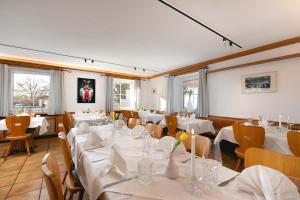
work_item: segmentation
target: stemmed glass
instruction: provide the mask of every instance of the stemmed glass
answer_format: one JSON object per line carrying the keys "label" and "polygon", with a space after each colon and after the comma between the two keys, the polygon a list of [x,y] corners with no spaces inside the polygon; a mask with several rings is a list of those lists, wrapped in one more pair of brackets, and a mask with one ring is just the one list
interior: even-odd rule
{"label": "stemmed glass", "polygon": [[149,154],[154,152],[156,149],[156,143],[155,138],[153,138],[150,134],[146,134],[144,138],[144,142],[143,153],[145,153],[147,158],[148,156],[149,158]]}
{"label": "stemmed glass", "polygon": [[292,126],[296,125],[295,124],[295,121],[289,117],[288,118],[287,122],[288,126],[288,130],[291,131],[292,130]]}

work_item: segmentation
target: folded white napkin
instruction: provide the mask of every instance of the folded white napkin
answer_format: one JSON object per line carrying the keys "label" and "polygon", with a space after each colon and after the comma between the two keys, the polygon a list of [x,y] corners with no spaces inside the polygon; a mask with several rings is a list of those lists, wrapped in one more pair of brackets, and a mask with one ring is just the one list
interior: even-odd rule
{"label": "folded white napkin", "polygon": [[190,119],[196,119],[196,117],[195,113],[192,113],[190,117]]}
{"label": "folded white napkin", "polygon": [[235,180],[235,185],[239,190],[254,194],[256,200],[292,200],[300,199],[300,196],[294,183],[288,179],[285,175],[278,171],[261,165],[256,165],[258,166],[253,166],[245,169]]}
{"label": "folded white napkin", "polygon": [[247,126],[253,126],[253,124],[248,122],[245,122],[244,125]]}
{"label": "folded white napkin", "polygon": [[89,124],[86,122],[81,122],[78,127],[77,130],[77,134],[88,134],[89,132]]}
{"label": "folded white napkin", "polygon": [[24,112],[20,114],[17,114],[17,116],[30,116],[28,113]]}
{"label": "folded white napkin", "polygon": [[156,114],[156,110],[155,109],[152,113],[152,114]]}
{"label": "folded white napkin", "polygon": [[104,146],[105,143],[102,137],[98,135],[96,130],[94,128],[93,131],[92,129],[88,135],[87,134],[87,139],[85,145],[85,149],[95,148],[99,148]]}
{"label": "folded white napkin", "polygon": [[[173,146],[176,142],[177,140],[173,137],[169,136],[165,136],[161,138],[158,142],[157,146],[157,150],[166,151],[170,151],[170,153]],[[181,143],[176,149],[174,153],[186,153],[186,151],[185,147],[183,143]]]}
{"label": "folded white napkin", "polygon": [[145,129],[145,127],[141,125],[138,125],[134,127],[131,132],[134,139],[138,139],[143,137]]}
{"label": "folded white napkin", "polygon": [[126,174],[128,170],[127,168],[127,164],[125,160],[122,156],[119,150],[119,147],[115,145],[113,145],[111,151],[110,157],[110,161],[112,165],[113,166],[119,170],[123,173]]}

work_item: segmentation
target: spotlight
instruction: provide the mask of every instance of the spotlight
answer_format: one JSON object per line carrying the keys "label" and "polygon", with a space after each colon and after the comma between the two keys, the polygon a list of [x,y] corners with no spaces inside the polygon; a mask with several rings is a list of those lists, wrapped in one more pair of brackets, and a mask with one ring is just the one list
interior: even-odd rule
{"label": "spotlight", "polygon": [[137,70],[136,66],[135,68],[134,66],[134,70]]}
{"label": "spotlight", "polygon": [[229,46],[232,47],[233,43],[232,41],[229,41]]}
{"label": "spotlight", "polygon": [[91,60],[91,63],[94,63],[94,60]]}
{"label": "spotlight", "polygon": [[144,72],[147,70],[143,69]]}
{"label": "spotlight", "polygon": [[223,45],[226,46],[227,41],[223,36]]}
{"label": "spotlight", "polygon": [[84,62],[87,62],[87,59],[84,59]]}

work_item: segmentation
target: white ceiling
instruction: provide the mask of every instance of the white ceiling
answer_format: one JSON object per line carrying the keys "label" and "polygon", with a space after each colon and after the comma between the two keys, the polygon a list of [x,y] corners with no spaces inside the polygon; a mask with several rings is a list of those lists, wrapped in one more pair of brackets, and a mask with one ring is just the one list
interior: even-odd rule
{"label": "white ceiling", "polygon": [[[80,66],[143,74],[153,74],[185,66],[241,50],[235,47],[231,48],[222,44],[222,39],[167,7],[156,0],[91,0],[87,1],[77,0],[28,0],[24,1],[14,0],[0,0],[0,43],[8,44],[60,53],[135,66],[141,66],[158,72],[128,69],[123,67],[99,63],[87,64],[80,60],[21,50],[0,46],[0,54],[24,57]],[[300,0],[254,0],[250,1],[242,0],[229,0],[225,1],[217,0],[168,0],[168,2],[241,45],[243,50],[300,35]]]}

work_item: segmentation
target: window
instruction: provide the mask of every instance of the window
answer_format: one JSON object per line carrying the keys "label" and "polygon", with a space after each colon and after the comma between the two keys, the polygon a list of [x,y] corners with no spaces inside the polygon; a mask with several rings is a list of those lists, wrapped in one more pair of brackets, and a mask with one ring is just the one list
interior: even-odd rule
{"label": "window", "polygon": [[113,86],[113,105],[115,110],[124,109],[134,109],[135,107],[135,87],[134,80],[118,79],[114,79]]}
{"label": "window", "polygon": [[49,95],[50,81],[50,76],[42,74],[34,74],[18,72],[13,72],[13,113],[29,112],[40,113],[47,112]]}
{"label": "window", "polygon": [[198,79],[194,80],[188,80],[183,82],[183,110],[187,112],[192,112],[196,111],[197,107],[198,95],[198,83],[199,83]]}

